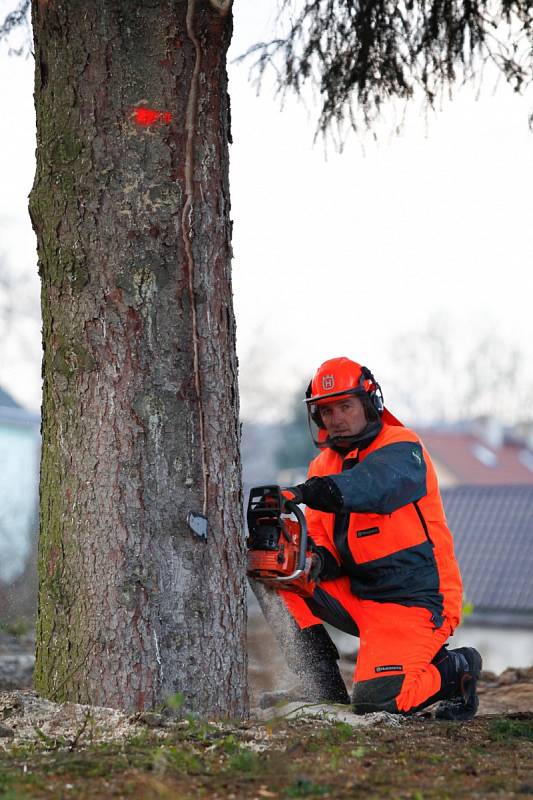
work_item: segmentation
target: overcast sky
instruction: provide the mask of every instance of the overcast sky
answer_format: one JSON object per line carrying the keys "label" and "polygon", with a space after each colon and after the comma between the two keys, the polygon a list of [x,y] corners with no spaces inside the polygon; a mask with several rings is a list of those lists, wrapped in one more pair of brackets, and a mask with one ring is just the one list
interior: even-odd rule
{"label": "overcast sky", "polygon": [[[434,315],[448,319],[460,342],[491,329],[533,357],[533,245],[530,196],[533,183],[533,136],[527,128],[533,97],[518,98],[502,83],[495,92],[493,79],[486,79],[477,102],[474,89],[463,89],[443,110],[427,119],[414,107],[400,137],[385,136],[377,143],[350,138],[342,154],[313,140],[317,113],[288,98],[282,109],[268,86],[259,97],[248,79],[248,65],[229,64],[233,136],[231,152],[232,215],[234,222],[234,286],[240,361],[250,374],[251,351],[262,343],[255,358],[259,384],[266,379],[281,392],[299,385],[325,357],[345,354],[370,365],[385,386],[395,363],[394,344],[406,330],[422,330]],[[0,116],[0,253],[19,276],[30,276],[23,291],[24,313],[35,319],[22,325],[23,345],[0,343],[0,383],[28,407],[39,408],[40,372],[35,243],[25,208],[34,173],[33,59],[8,58],[4,47],[0,57],[0,91],[3,112]],[[231,59],[272,30],[274,2],[237,0]],[[0,14],[13,3],[0,0]]]}

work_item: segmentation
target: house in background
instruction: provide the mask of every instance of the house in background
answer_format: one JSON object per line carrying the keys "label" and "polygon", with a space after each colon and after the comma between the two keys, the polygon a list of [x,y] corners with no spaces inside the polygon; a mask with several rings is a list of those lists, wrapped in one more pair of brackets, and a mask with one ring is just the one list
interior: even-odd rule
{"label": "house in background", "polygon": [[428,451],[435,466],[441,488],[456,486],[463,484],[476,485],[533,485],[533,426],[529,424],[518,425],[511,429],[505,429],[503,425],[493,418],[483,418],[474,421],[448,427],[434,427],[423,429],[415,427]]}
{"label": "house in background", "polygon": [[533,665],[533,482],[531,485],[467,486],[445,489],[442,493],[447,519],[454,536],[456,554],[462,572],[465,600],[474,607],[453,637],[451,647],[473,645],[483,654],[485,668],[498,673],[509,666],[524,667]]}
{"label": "house in background", "polygon": [[8,584],[17,579],[23,572],[34,541],[37,524],[38,473],[39,467],[40,431],[40,415],[28,411],[19,406],[9,394],[0,388],[0,584]]}
{"label": "house in background", "polygon": [[494,418],[487,417],[447,428],[434,427],[419,431],[437,471],[447,518],[454,537],[456,551],[463,578],[465,598],[474,607],[452,639],[452,646],[474,645],[482,652],[486,668],[498,673],[508,666],[526,667],[533,664],[533,423],[523,423],[507,429]]}

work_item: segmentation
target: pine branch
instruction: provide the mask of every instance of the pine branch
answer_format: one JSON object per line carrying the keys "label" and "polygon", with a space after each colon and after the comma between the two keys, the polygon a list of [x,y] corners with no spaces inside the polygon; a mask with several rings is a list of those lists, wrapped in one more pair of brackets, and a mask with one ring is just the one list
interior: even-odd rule
{"label": "pine branch", "polygon": [[292,0],[283,0],[280,20],[286,19],[287,31],[284,37],[255,45],[242,58],[255,57],[253,67],[259,84],[266,69],[274,66],[278,91],[301,95],[308,83],[318,88],[321,99],[318,131],[324,133],[334,127],[371,128],[381,116],[382,109],[392,100],[409,101],[416,95],[423,98],[429,108],[446,93],[452,94],[457,85],[480,78],[488,61],[495,65],[515,91],[522,93],[533,83],[533,4],[528,0],[412,0],[308,0],[300,4]]}

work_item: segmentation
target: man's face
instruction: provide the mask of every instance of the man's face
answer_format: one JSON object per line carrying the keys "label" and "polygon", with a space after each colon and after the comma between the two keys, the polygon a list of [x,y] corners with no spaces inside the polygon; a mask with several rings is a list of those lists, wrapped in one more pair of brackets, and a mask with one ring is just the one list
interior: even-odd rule
{"label": "man's face", "polygon": [[363,403],[358,397],[352,396],[347,396],[328,403],[320,404],[319,409],[321,416],[329,437],[346,436],[352,436],[360,434],[367,424]]}

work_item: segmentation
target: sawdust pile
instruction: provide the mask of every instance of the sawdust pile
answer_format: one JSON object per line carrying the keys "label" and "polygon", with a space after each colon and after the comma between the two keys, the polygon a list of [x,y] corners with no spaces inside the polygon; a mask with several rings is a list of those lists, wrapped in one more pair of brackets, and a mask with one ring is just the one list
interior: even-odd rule
{"label": "sawdust pile", "polygon": [[57,704],[42,698],[30,690],[17,690],[9,692],[0,692],[0,717],[1,721],[0,738],[0,746],[6,747],[9,742],[20,743],[38,740],[70,746],[86,741],[107,741],[132,737],[143,729],[142,719],[125,714],[114,709],[82,705],[73,703]]}
{"label": "sawdust pile", "polygon": [[[126,741],[145,732],[147,728],[163,741],[166,735],[177,728],[187,729],[193,723],[188,719],[180,720],[168,718],[152,712],[139,713],[132,716],[111,708],[97,707],[72,703],[58,704],[39,697],[36,693],[30,690],[19,690],[10,692],[0,692],[0,748],[8,750],[15,745],[34,743],[45,749],[61,749],[72,750],[96,743]],[[211,722],[210,726],[215,726],[225,733],[232,733],[237,736],[241,746],[255,752],[261,752],[275,746],[277,740],[288,735],[283,727],[275,731],[269,723],[276,719],[311,721],[317,729],[326,728],[338,722],[344,722],[358,728],[381,726],[401,727],[407,719],[381,712],[360,716],[353,715],[345,706],[292,702],[269,709],[254,709],[250,720],[237,725],[229,723]]]}

